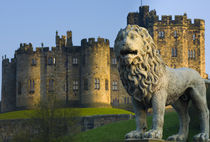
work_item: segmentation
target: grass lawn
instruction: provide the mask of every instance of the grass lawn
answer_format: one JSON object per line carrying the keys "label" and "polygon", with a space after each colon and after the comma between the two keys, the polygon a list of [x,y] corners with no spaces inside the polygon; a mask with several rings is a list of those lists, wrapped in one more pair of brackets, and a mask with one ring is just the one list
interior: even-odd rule
{"label": "grass lawn", "polygon": [[[70,115],[74,114],[76,116],[87,116],[96,115],[113,114],[133,114],[133,113],[122,109],[108,108],[63,108],[58,111],[60,111],[64,112],[68,115]],[[31,118],[34,112],[34,110],[23,110],[21,111],[16,111],[5,113],[1,113],[0,116],[0,120],[5,119],[24,119]]]}
{"label": "grass lawn", "polygon": [[[74,141],[77,142],[122,142],[120,141],[124,142],[124,138],[125,134],[135,129],[136,128],[135,121],[133,120],[129,120],[125,121],[122,121],[110,124],[94,129],[84,132],[78,134],[74,137]],[[169,112],[165,114],[164,130],[164,134],[163,138],[165,139],[169,136],[173,134],[176,134],[178,131],[179,124],[177,114],[174,112]],[[190,135],[189,135],[192,139],[192,136],[196,134],[198,131],[198,130],[191,128]],[[151,128],[152,117],[150,115],[148,118],[148,127]],[[65,137],[63,141],[69,142],[68,141],[68,137]]]}

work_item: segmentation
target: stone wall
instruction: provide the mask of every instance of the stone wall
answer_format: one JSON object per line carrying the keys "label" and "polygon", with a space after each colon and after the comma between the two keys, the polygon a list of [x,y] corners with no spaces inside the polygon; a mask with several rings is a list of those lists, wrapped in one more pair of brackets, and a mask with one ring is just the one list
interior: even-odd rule
{"label": "stone wall", "polygon": [[[103,115],[89,116],[81,117],[79,123],[78,127],[82,128],[81,129],[81,131],[86,131],[95,128],[111,123],[118,121],[125,120],[133,119],[134,117],[133,115],[125,114],[120,114],[116,115]],[[36,130],[32,130],[31,127],[31,125],[28,119],[18,119],[16,120],[0,120],[0,141],[5,142],[9,142],[12,137],[13,137],[23,131],[23,130],[33,132],[33,131],[37,132]]]}

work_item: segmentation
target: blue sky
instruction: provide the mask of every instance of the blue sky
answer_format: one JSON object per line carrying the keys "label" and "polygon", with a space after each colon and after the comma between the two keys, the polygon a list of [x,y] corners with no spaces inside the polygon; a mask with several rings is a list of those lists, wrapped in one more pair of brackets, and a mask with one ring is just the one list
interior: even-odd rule
{"label": "blue sky", "polygon": [[[126,21],[128,12],[136,12],[141,4],[141,0],[0,0],[0,55],[6,55],[10,58],[14,56],[14,51],[18,48],[20,43],[32,43],[34,47],[40,46],[43,41],[44,46],[55,46],[55,31],[58,30],[59,34],[66,34],[66,30],[72,30],[73,34],[73,45],[80,45],[80,39],[99,36],[110,40],[111,47],[113,47],[114,40],[119,29],[125,27],[127,22]],[[150,9],[156,9],[158,15],[182,15],[187,12],[188,18],[194,19],[197,18],[205,20],[206,28],[206,72],[210,75],[210,54],[209,43],[210,35],[210,7],[209,9],[210,1],[208,0],[143,0],[143,5],[150,5]],[[1,61],[0,63],[0,75],[1,73]],[[0,84],[1,82],[1,76],[0,78]]]}

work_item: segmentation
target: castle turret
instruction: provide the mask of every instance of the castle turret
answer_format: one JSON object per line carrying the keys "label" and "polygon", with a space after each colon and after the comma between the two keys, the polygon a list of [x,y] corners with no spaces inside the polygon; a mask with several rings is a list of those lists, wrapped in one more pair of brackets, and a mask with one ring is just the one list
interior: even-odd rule
{"label": "castle turret", "polygon": [[73,46],[72,37],[72,31],[67,31],[67,47]]}
{"label": "castle turret", "polygon": [[81,91],[82,89],[81,98],[81,102],[82,106],[91,107],[95,107],[110,106],[110,53],[109,40],[101,38],[98,38],[96,42],[94,38],[89,38],[87,42],[87,39],[83,39],[81,42],[82,50],[82,63],[83,65],[81,71]]}
{"label": "castle turret", "polygon": [[67,36],[62,35],[61,38],[58,34],[58,31],[56,31],[56,39],[55,37],[56,41],[56,47],[69,47],[73,46],[72,37],[72,31],[67,31]]}
{"label": "castle turret", "polygon": [[4,58],[2,62],[2,86],[1,105],[1,112],[6,112],[15,110],[16,106],[16,98],[15,93],[16,95],[16,63],[15,59],[12,59],[11,62],[6,58]]}
{"label": "castle turret", "polygon": [[149,7],[150,6],[140,6],[139,9],[139,13],[137,12],[132,12],[128,14],[127,19],[127,24],[134,25],[139,25],[139,26],[147,28],[151,36],[153,36],[153,27],[154,23],[158,21],[159,17],[156,15],[156,11],[155,10],[151,10],[150,12]]}
{"label": "castle turret", "polygon": [[[17,109],[31,108],[32,107],[39,101],[40,97],[40,56],[39,52],[33,52],[32,44],[21,44],[21,47],[17,50],[15,55],[16,57],[16,103]],[[30,49],[28,52],[26,51],[29,49]]]}

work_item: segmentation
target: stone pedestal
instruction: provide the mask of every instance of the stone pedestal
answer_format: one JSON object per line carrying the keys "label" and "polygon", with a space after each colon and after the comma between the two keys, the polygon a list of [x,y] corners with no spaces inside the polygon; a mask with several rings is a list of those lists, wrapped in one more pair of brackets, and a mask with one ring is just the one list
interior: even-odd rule
{"label": "stone pedestal", "polygon": [[128,139],[124,141],[127,142],[167,142],[165,140],[159,139],[138,139],[140,140],[136,139]]}

